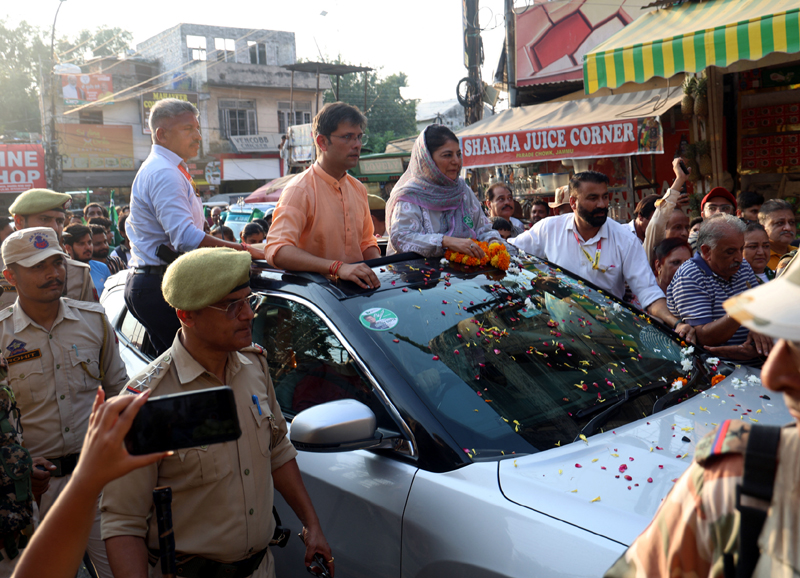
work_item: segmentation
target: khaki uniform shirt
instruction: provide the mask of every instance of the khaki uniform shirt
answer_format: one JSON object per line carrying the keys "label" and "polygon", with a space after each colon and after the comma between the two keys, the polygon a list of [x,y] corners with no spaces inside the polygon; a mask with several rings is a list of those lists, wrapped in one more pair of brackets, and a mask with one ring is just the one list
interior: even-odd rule
{"label": "khaki uniform shirt", "polygon": [[[172,486],[172,513],[176,550],[179,555],[198,555],[224,563],[242,560],[267,547],[274,532],[272,472],[296,457],[297,452],[288,440],[286,423],[281,413],[268,372],[267,359],[257,346],[229,354],[226,369],[226,384],[233,389],[242,435],[237,441],[179,450],[157,463],[134,471],[105,486],[101,503],[103,539],[123,535],[143,537],[150,548],[158,549],[157,523],[153,511],[152,490],[159,486]],[[131,380],[126,390],[150,388],[155,396],[222,386],[217,377],[205,370],[180,343],[180,331],[170,348],[141,374]],[[252,401],[253,395],[258,396],[263,415]],[[160,365],[157,376],[151,369]]]}
{"label": "khaki uniform shirt", "polygon": [[[738,543],[740,520],[736,504],[736,487],[742,483],[744,463],[743,457],[750,431],[748,424],[731,419],[698,443],[695,461],[679,479],[658,510],[653,521],[606,574],[605,578],[646,578],[660,576],[691,578],[722,578],[724,574],[724,555],[734,553],[734,564],[738,559]],[[782,429],[773,497],[758,543],[761,556],[752,576],[786,578],[798,575],[792,570],[800,568],[800,550],[797,546],[800,526],[800,498],[797,493],[800,482],[800,439],[796,426]]]}
{"label": "khaki uniform shirt", "polygon": [[[100,304],[61,298],[58,315],[49,332],[33,321],[18,303],[0,312],[0,352],[8,365],[8,383],[14,393],[21,412],[21,420],[25,445],[34,457],[56,458],[80,452],[94,401],[98,385],[102,385],[109,395],[115,395],[128,378],[125,367],[119,355],[116,336]],[[101,349],[104,378],[100,381]],[[104,341],[104,323],[106,328]]]}
{"label": "khaki uniform shirt", "polygon": [[[98,302],[98,296],[91,275],[91,268],[86,264],[69,258],[65,255],[66,278],[62,294],[63,297],[67,297],[79,301]],[[4,309],[14,304],[17,297],[16,288],[7,281],[4,276],[0,275],[0,287],[2,291],[0,298],[0,309]],[[0,255],[0,273],[5,267]]]}

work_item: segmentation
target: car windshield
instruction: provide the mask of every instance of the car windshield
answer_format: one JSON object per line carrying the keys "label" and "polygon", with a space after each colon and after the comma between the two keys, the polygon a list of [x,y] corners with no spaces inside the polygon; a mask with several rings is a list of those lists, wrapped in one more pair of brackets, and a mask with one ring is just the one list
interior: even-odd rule
{"label": "car windshield", "polygon": [[681,344],[653,324],[646,315],[634,313],[614,299],[540,260],[526,260],[522,270],[504,273],[499,271],[444,273],[420,261],[387,267],[412,286],[398,287],[376,293],[366,305],[363,299],[345,301],[374,339],[380,342],[398,369],[470,457],[478,459],[513,453],[532,453],[575,441],[591,418],[616,401],[629,388],[648,387],[654,389],[627,402],[605,423],[608,430],[651,414],[656,398],[664,395],[676,379],[688,375],[682,366]]}

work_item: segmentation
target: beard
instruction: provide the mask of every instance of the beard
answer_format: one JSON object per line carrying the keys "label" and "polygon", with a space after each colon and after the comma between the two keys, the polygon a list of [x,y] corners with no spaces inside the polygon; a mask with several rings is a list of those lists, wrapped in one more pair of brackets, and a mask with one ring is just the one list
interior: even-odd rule
{"label": "beard", "polygon": [[585,221],[592,227],[600,227],[606,222],[608,215],[608,208],[600,208],[590,211],[586,209],[579,203],[577,205],[577,213],[579,217]]}

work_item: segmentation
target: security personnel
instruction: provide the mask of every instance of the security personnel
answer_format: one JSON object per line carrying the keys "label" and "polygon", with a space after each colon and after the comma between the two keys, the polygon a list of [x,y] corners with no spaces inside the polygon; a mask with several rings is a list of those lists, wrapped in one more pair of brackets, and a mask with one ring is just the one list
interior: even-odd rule
{"label": "security personnel", "polygon": [[178,575],[188,577],[223,576],[264,578],[274,576],[273,558],[268,548],[275,526],[272,512],[274,488],[280,492],[303,523],[307,566],[318,552],[333,575],[333,559],[295,460],[296,452],[287,437],[287,427],[275,395],[263,349],[251,343],[253,314],[249,284],[250,254],[225,248],[197,249],[178,258],[167,270],[162,285],[163,296],[175,310],[182,326],[169,348],[126,386],[125,392],[132,395],[147,389],[157,396],[229,385],[234,393],[242,434],[236,441],[181,450],[157,463],[135,471],[105,486],[102,499],[102,535],[106,542],[110,563],[117,578],[145,578],[148,574],[148,556],[154,565],[158,555],[158,533],[152,498],[154,487],[170,485],[174,496],[172,512]]}
{"label": "security personnel", "polygon": [[[797,492],[800,485],[800,439],[797,426],[800,421],[800,312],[796,306],[787,307],[787,303],[797,303],[800,298],[800,261],[795,260],[781,277],[729,299],[723,305],[730,316],[746,327],[777,340],[761,371],[761,381],[771,397],[782,393],[787,408],[798,423],[782,428],[778,436],[771,437],[756,423],[757,419],[725,421],[698,443],[695,461],[677,481],[657,512],[653,521],[606,574],[607,578],[642,576],[720,577],[725,576],[783,577],[796,576],[800,565],[800,509],[797,505]],[[754,387],[752,383],[746,382],[739,387]]]}
{"label": "security personnel", "polygon": [[[60,243],[66,216],[67,207],[71,201],[70,195],[44,189],[31,189],[19,195],[9,209],[14,219],[16,230],[22,230],[31,227],[48,227],[54,230]],[[89,265],[72,260],[65,259],[66,281],[63,288],[63,296],[80,301],[98,302],[98,296],[91,278]],[[4,279],[0,279],[3,292],[0,298],[0,310],[10,305],[16,300],[15,288]]]}
{"label": "security personnel", "polygon": [[[128,380],[127,373],[119,355],[114,329],[109,324],[101,305],[62,297],[68,259],[60,246],[56,232],[49,227],[36,227],[15,232],[2,243],[2,257],[6,267],[2,275],[17,291],[15,304],[0,312],[0,351],[8,369],[8,385],[13,392],[20,410],[24,444],[34,458],[42,457],[51,477],[49,489],[41,496],[40,513],[44,517],[67,483],[79,457],[98,386],[113,394]],[[88,552],[100,576],[111,578],[103,543],[100,539],[100,521],[98,513],[89,543]]]}

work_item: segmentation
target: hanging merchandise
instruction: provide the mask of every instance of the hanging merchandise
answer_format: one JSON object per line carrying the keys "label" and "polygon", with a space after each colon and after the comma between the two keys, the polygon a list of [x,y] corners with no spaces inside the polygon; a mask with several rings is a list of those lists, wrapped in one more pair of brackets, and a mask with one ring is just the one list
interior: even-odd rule
{"label": "hanging merchandise", "polygon": [[681,101],[681,111],[685,119],[690,119],[694,112],[694,95],[697,83],[697,79],[693,76],[687,75],[683,84],[683,90],[684,94]]}

